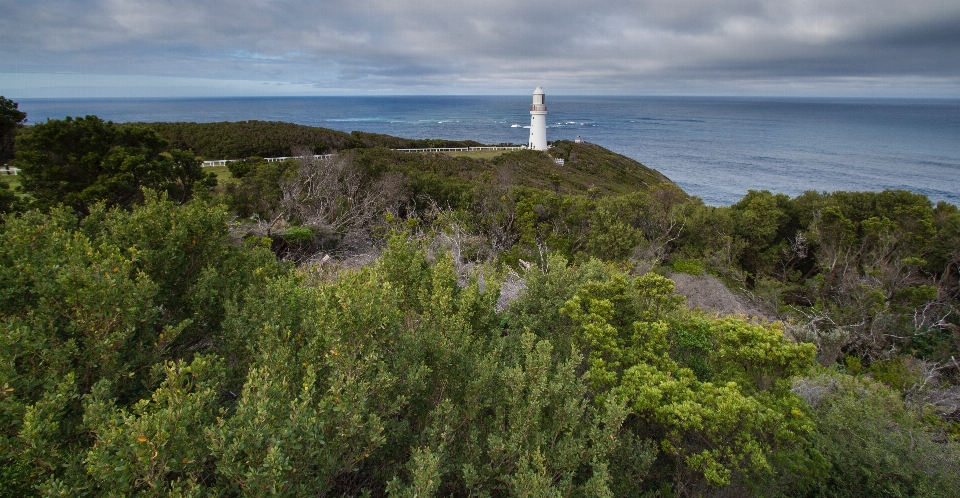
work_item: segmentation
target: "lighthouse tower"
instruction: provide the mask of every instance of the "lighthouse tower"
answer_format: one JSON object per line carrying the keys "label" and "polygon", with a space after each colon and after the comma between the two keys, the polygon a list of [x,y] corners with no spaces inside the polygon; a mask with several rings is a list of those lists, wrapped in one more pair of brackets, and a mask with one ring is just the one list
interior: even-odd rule
{"label": "lighthouse tower", "polygon": [[534,150],[547,150],[546,127],[546,120],[547,108],[545,104],[545,96],[542,87],[537,87],[533,94],[533,101],[530,110],[531,118],[530,133],[528,147]]}

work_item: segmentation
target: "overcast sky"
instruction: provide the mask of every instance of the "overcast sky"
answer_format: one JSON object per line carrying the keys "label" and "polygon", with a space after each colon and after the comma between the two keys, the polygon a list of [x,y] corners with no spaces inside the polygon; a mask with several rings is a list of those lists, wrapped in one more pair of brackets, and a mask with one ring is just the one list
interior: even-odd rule
{"label": "overcast sky", "polygon": [[527,94],[539,84],[553,94],[861,96],[960,97],[960,0],[943,0],[347,0],[0,0],[0,93],[10,97],[436,94]]}

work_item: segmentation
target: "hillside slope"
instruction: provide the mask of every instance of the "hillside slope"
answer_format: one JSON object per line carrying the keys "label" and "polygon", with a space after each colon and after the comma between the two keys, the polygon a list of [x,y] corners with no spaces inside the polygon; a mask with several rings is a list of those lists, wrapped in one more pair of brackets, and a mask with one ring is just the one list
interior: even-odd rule
{"label": "hillside slope", "polygon": [[594,187],[604,193],[619,194],[648,189],[663,184],[674,184],[666,176],[630,158],[613,152],[598,145],[586,143],[576,143],[569,141],[557,141],[549,151],[549,156],[564,160],[563,166],[558,164],[541,152],[529,151],[501,156],[493,161],[500,169],[516,174],[520,179],[517,184],[546,189],[555,189],[559,180],[559,190],[571,192],[584,192]]}
{"label": "hillside slope", "polygon": [[293,148],[307,147],[319,154],[348,149],[377,147],[400,148],[455,147],[477,146],[482,144],[473,141],[415,140],[357,131],[349,133],[323,128],[283,122],[251,121],[235,122],[196,123],[184,122],[130,123],[120,126],[143,126],[151,129],[170,143],[171,148],[190,150],[205,159],[237,159],[251,157],[280,157],[294,155]]}
{"label": "hillside slope", "polygon": [[454,157],[438,153],[410,153],[379,148],[348,151],[369,171],[375,175],[388,171],[401,173],[425,185],[436,183],[467,188],[469,184],[494,183],[500,186],[520,186],[571,194],[587,194],[612,195],[647,190],[659,185],[674,185],[665,176],[629,158],[619,155],[595,145],[562,143],[555,149],[572,159],[561,165],[555,163],[551,155],[540,151],[522,150],[508,152],[489,160],[465,157]]}
{"label": "hillside slope", "polygon": [[[612,195],[641,191],[672,182],[662,174],[632,159],[615,153],[595,144],[556,141],[548,153],[527,150],[513,151],[488,159],[457,157],[435,153],[404,153],[389,149],[482,146],[480,142],[433,139],[410,139],[359,131],[349,133],[323,128],[281,122],[246,121],[207,123],[131,123],[120,126],[146,126],[167,140],[173,149],[192,150],[203,159],[235,159],[253,157],[277,157],[294,155],[294,150],[305,147],[318,154],[339,151],[352,151],[359,161],[374,173],[391,171],[404,173],[421,183],[461,183],[464,188],[475,181],[492,181],[502,185],[521,186],[554,191],[559,193]],[[564,165],[556,164],[553,159],[564,159]]]}

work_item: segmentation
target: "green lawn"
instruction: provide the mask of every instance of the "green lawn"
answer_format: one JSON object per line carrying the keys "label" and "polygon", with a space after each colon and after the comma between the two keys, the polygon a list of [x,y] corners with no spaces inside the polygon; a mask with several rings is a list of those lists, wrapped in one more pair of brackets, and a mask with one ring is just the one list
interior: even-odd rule
{"label": "green lawn", "polygon": [[226,166],[217,166],[213,167],[202,168],[204,172],[211,172],[215,173],[218,181],[218,184],[221,185],[226,182],[234,181],[234,179]]}
{"label": "green lawn", "polygon": [[501,155],[507,152],[512,152],[509,150],[485,150],[483,151],[477,151],[461,152],[455,151],[443,152],[443,154],[456,157],[467,157],[488,160]]}
{"label": "green lawn", "polygon": [[13,175],[6,175],[4,170],[0,169],[0,181],[5,181],[12,189],[16,189],[20,185],[20,181],[19,176]]}

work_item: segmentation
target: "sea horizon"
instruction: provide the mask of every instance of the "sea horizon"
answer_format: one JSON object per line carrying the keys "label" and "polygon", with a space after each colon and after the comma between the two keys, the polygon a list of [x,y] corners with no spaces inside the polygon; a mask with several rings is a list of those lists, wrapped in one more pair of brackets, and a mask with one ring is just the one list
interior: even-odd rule
{"label": "sea horizon", "polygon": [[[806,191],[873,191],[902,188],[927,195],[933,201],[960,202],[960,99],[917,97],[845,97],[551,95],[547,88],[548,141],[581,138],[634,159],[664,174],[686,191],[712,205],[728,205],[740,199],[749,190],[767,190],[794,196]],[[72,116],[93,115],[116,122],[152,122],[283,121],[338,130],[381,133],[407,138],[431,138],[477,141],[483,143],[526,143],[529,95],[412,95],[316,96],[28,98],[18,100],[30,124]]]}

